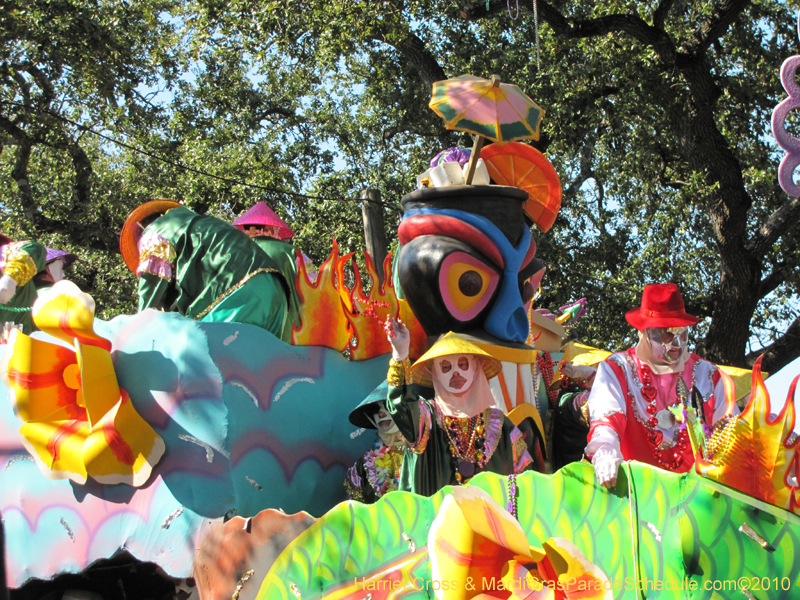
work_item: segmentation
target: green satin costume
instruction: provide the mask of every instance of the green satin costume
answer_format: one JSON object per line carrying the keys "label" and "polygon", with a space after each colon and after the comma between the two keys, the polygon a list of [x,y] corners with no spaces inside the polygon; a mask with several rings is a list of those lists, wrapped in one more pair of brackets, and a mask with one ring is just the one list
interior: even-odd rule
{"label": "green satin costume", "polygon": [[301,300],[296,286],[297,272],[297,258],[295,245],[267,236],[258,236],[251,238],[277,265],[288,285],[290,293],[287,318],[282,339],[290,340],[293,327],[297,320]]}
{"label": "green satin costume", "polygon": [[207,215],[200,215],[185,207],[177,207],[155,220],[145,229],[140,246],[139,287],[139,310],[153,308],[174,311],[191,318],[208,322],[236,322],[257,325],[280,337],[284,334],[289,288],[277,265],[245,234],[228,223]]}
{"label": "green satin costume", "polygon": [[[458,459],[451,453],[448,433],[438,418],[434,400],[428,400],[418,397],[416,385],[393,380],[391,367],[388,378],[390,382],[386,406],[399,430],[409,443],[404,454],[398,489],[428,496],[432,495],[447,485],[459,485],[456,473]],[[532,463],[529,445],[534,442],[522,440],[513,441],[517,434],[522,435],[512,422],[499,409],[495,409],[502,419],[498,433],[499,439],[492,455],[483,467],[475,466],[474,474],[486,471],[504,475],[514,474],[529,469]],[[528,456],[527,462],[521,456],[523,449]]]}
{"label": "green satin costume", "polygon": [[11,308],[28,308],[32,307],[37,298],[37,291],[33,280],[34,276],[45,269],[47,251],[45,246],[35,241],[24,241],[5,245],[0,248],[0,257],[3,267],[3,273],[12,277],[17,284],[15,293],[6,305],[0,305],[0,326],[6,322],[22,324],[24,333],[29,334],[36,329],[33,322],[32,315],[30,310],[20,312],[7,310],[3,310],[3,306]]}

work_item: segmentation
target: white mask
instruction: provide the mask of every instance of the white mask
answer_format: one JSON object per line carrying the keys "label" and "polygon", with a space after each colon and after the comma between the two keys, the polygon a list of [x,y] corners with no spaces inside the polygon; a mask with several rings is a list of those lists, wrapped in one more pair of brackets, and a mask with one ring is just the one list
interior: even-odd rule
{"label": "white mask", "polygon": [[63,280],[63,266],[65,262],[63,258],[59,258],[48,264],[46,268],[54,283]]}
{"label": "white mask", "polygon": [[656,327],[645,329],[645,334],[650,345],[651,350],[654,356],[670,363],[675,362],[680,359],[686,349],[688,338],[688,327]]}
{"label": "white mask", "polygon": [[434,375],[445,390],[453,394],[462,394],[468,391],[474,382],[477,371],[480,367],[478,364],[474,355],[463,354],[461,355],[448,355],[434,359]]}
{"label": "white mask", "polygon": [[399,429],[386,409],[385,402],[379,402],[377,405],[377,409],[372,418],[373,422],[374,422],[379,433],[384,434],[389,434],[396,433]]}

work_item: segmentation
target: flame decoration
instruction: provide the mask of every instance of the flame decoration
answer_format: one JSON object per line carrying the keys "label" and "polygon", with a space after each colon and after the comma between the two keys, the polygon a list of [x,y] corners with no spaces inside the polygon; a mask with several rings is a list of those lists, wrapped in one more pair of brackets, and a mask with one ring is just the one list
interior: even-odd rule
{"label": "flame decoration", "polygon": [[701,475],[729,486],[751,496],[800,515],[800,490],[797,485],[798,463],[797,445],[800,439],[794,432],[796,417],[794,395],[800,375],[795,377],[790,387],[784,408],[775,416],[771,416],[771,401],[761,373],[761,362],[763,357],[759,357],[753,368],[751,396],[743,412],[716,429],[707,441],[705,456],[698,456],[695,469]]}
{"label": "flame decoration", "polygon": [[368,294],[364,292],[364,281],[356,261],[351,262],[356,282],[350,290],[345,284],[345,268],[355,253],[339,256],[338,244],[334,239],[331,254],[321,267],[314,283],[310,281],[304,264],[300,263],[296,284],[301,300],[299,318],[292,333],[292,344],[306,346],[314,345],[327,347],[342,352],[349,348],[349,360],[366,360],[392,352],[384,328],[385,319],[389,316],[403,321],[410,330],[412,343],[410,354],[412,358],[420,356],[425,352],[426,334],[405,301],[397,298],[391,275],[392,253],[388,255],[384,262],[385,279],[381,284],[370,255],[365,251],[366,273],[370,282],[370,290]]}

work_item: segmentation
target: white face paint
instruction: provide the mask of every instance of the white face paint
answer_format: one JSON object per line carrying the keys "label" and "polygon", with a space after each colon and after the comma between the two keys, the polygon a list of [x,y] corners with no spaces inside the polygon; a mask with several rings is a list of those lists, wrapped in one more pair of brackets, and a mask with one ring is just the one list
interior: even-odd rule
{"label": "white face paint", "polygon": [[63,267],[65,262],[63,258],[58,258],[53,261],[47,265],[47,271],[51,278],[54,283],[63,280]]}
{"label": "white face paint", "polygon": [[389,434],[396,433],[399,429],[386,409],[385,402],[379,402],[377,405],[377,410],[373,416],[373,420],[378,430],[382,434]]}
{"label": "white face paint", "polygon": [[480,368],[474,355],[464,354],[462,355],[449,355],[434,359],[434,373],[441,385],[449,392],[455,394],[460,394],[468,391],[474,382],[478,368]]}
{"label": "white face paint", "polygon": [[680,359],[686,349],[688,338],[688,327],[664,327],[660,328],[648,328],[644,330],[654,356],[670,362],[674,362]]}

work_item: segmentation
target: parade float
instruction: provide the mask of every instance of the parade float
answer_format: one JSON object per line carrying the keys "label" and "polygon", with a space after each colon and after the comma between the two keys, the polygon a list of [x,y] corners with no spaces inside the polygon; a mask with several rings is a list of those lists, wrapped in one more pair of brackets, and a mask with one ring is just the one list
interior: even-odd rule
{"label": "parade float", "polygon": [[[434,87],[432,106],[450,126],[477,134],[473,150],[455,149],[437,157],[404,200],[397,259],[386,258],[383,281],[366,255],[366,274],[335,246],[312,282],[300,259],[294,287],[300,304],[289,344],[253,324],[205,322],[153,309],[103,322],[94,318],[94,300],[69,282],[59,282],[40,297],[30,312],[38,333],[10,332],[0,366],[0,506],[5,534],[7,583],[12,589],[67,573],[89,572],[100,561],[126,554],[176,580],[192,580],[188,593],[200,598],[325,599],[753,598],[791,598],[800,593],[800,565],[793,556],[800,539],[794,395],[797,377],[777,415],[757,364],[747,385],[750,396],[742,413],[714,431],[690,433],[697,468],[681,475],[636,462],[625,463],[613,488],[598,486],[591,464],[576,461],[552,473],[530,471],[517,475],[479,474],[463,486],[448,486],[429,497],[396,490],[371,505],[345,500],[344,475],[371,442],[347,417],[386,377],[390,346],[383,326],[388,316],[404,321],[411,331],[411,357],[419,357],[437,335],[456,330],[503,363],[491,386],[497,407],[509,413],[522,407],[542,434],[545,455],[559,432],[547,414],[554,406],[553,383],[562,351],[596,356],[596,349],[563,349],[564,325],[584,308],[579,303],[550,318],[532,302],[545,273],[530,228],[549,229],[559,208],[561,190],[555,170],[541,153],[515,139],[536,138],[543,111],[511,85],[465,76]],[[782,76],[791,99],[776,110],[779,125],[797,100],[794,56]],[[491,97],[498,120],[485,117],[485,100],[472,112],[454,109],[459,97]],[[790,159],[780,178],[790,180],[797,158]],[[355,285],[345,287],[344,269],[353,268]],[[680,416],[691,429],[695,415],[687,409]]]}

